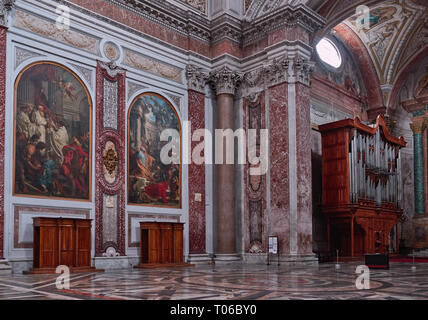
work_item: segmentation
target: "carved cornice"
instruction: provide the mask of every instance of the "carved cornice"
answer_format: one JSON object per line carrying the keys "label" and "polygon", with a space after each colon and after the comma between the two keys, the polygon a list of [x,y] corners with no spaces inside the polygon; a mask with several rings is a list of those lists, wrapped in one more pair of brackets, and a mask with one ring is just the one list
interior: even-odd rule
{"label": "carved cornice", "polygon": [[187,85],[189,90],[193,90],[202,93],[206,92],[205,91],[205,86],[209,80],[209,76],[208,72],[207,72],[201,68],[194,65],[188,65],[186,68],[186,73]]}
{"label": "carved cornice", "polygon": [[15,0],[0,0],[0,26],[2,26],[6,27],[8,23],[8,18],[10,10],[11,11],[15,4]]}
{"label": "carved cornice", "polygon": [[211,44],[213,45],[221,41],[226,39],[234,42],[241,45],[243,35],[241,21],[236,18],[231,16],[227,14],[225,14],[212,21],[211,26]]}
{"label": "carved cornice", "polygon": [[251,21],[246,21],[243,29],[244,46],[257,41],[272,32],[283,27],[292,28],[290,27],[300,26],[305,29],[309,33],[314,33],[325,25],[326,22],[324,18],[305,5],[299,5],[295,7],[288,5],[280,9]]}
{"label": "carved cornice", "polygon": [[185,36],[191,36],[207,43],[210,43],[211,36],[209,20],[205,17],[191,11],[184,10],[166,1],[150,0],[108,0],[117,5],[128,9],[153,22],[173,30]]}
{"label": "carved cornice", "polygon": [[228,66],[224,66],[219,69],[215,71],[210,73],[210,82],[212,86],[215,90],[217,95],[224,94],[230,94],[235,95],[236,90],[240,85],[242,81],[242,75],[236,71],[232,70]]}

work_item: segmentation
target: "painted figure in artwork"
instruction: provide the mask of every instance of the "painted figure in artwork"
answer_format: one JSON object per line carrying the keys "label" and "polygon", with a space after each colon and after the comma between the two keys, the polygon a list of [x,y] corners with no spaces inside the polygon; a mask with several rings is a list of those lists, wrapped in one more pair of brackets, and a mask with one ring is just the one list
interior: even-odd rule
{"label": "painted figure in artwork", "polygon": [[15,195],[23,195],[67,198],[89,200],[90,154],[90,99],[84,86],[72,72],[58,65],[44,62],[29,66],[19,77],[17,81],[15,104],[15,168],[14,191]]}
{"label": "painted figure in artwork", "polygon": [[129,157],[128,168],[129,172],[128,177],[128,203],[136,204],[160,206],[180,208],[180,167],[176,164],[164,164],[160,159],[160,153],[162,148],[167,142],[160,141],[160,134],[165,129],[171,129],[180,130],[178,119],[171,105],[163,98],[155,94],[146,94],[139,97],[130,107],[129,124]]}

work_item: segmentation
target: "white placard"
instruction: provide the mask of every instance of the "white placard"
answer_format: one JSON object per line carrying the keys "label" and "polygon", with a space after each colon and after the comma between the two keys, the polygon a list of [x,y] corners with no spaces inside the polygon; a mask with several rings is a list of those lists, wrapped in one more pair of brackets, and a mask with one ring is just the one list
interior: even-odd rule
{"label": "white placard", "polygon": [[273,254],[277,254],[278,252],[278,237],[269,237],[269,253]]}

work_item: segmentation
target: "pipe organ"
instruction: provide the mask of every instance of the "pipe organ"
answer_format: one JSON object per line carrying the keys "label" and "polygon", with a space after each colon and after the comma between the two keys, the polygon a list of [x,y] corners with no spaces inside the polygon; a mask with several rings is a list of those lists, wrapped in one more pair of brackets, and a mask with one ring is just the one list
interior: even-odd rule
{"label": "pipe organ", "polygon": [[339,249],[342,256],[356,256],[372,253],[388,253],[391,247],[390,238],[391,231],[395,228],[395,235],[396,247],[398,251],[398,235],[396,228],[399,219],[403,212],[402,207],[402,186],[400,149],[406,146],[404,139],[391,136],[388,131],[383,117],[379,116],[375,125],[369,126],[362,124],[359,119],[348,119],[324,125],[319,127],[322,137],[322,210],[328,217],[328,234],[329,250]]}

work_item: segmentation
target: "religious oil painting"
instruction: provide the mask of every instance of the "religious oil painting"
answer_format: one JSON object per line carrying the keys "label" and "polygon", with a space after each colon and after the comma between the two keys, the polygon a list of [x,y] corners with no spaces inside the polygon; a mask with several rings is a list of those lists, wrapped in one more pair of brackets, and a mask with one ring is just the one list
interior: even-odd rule
{"label": "religious oil painting", "polygon": [[14,194],[22,196],[45,197],[85,200],[90,200],[91,152],[91,101],[85,86],[71,70],[57,64],[46,62],[42,62],[27,67],[17,78],[15,89],[14,158]]}
{"label": "religious oil painting", "polygon": [[[136,98],[130,108],[129,114],[128,139],[128,151],[129,155],[128,160],[128,204],[176,208],[181,208],[181,167],[179,163],[173,161],[169,163],[161,159],[161,152],[163,148],[167,149],[167,144],[172,140],[165,139],[161,139],[161,135],[164,130],[175,130],[180,136],[180,124],[176,113],[172,105],[165,98],[153,93],[146,93]],[[168,150],[169,153],[176,152],[178,155],[180,148]]]}

